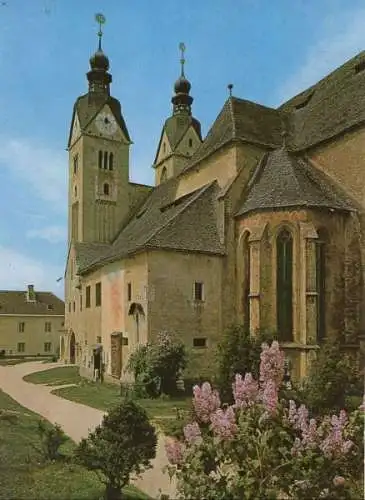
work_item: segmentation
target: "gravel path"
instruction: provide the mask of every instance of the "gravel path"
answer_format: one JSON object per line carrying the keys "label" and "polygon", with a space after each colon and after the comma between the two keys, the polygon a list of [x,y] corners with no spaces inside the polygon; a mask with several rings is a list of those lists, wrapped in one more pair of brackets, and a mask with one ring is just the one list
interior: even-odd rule
{"label": "gravel path", "polygon": [[[34,372],[46,370],[53,367],[65,365],[57,363],[44,363],[37,361],[8,366],[0,366],[0,388],[20,404],[45,418],[54,424],[58,423],[63,429],[76,443],[82,438],[87,436],[89,431],[101,423],[104,412],[90,407],[61,398],[51,393],[56,387],[28,383],[23,380],[24,376]],[[175,486],[170,481],[168,474],[163,474],[162,469],[167,463],[164,447],[164,436],[160,434],[158,438],[156,457],[152,462],[153,468],[147,471],[132,483],[153,498],[157,497],[161,488],[163,494],[168,494],[173,499],[175,495]]]}

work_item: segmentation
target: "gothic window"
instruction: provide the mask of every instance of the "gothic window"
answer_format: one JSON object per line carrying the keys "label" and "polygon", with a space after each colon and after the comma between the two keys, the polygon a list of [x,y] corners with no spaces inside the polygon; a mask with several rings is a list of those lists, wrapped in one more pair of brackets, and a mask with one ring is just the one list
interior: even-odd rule
{"label": "gothic window", "polygon": [[317,338],[318,342],[323,341],[326,335],[326,323],[325,319],[326,311],[326,271],[326,251],[327,233],[323,228],[318,231],[318,239],[316,242],[316,280],[317,302]]}
{"label": "gothic window", "polygon": [[98,165],[99,169],[102,169],[103,159],[103,152],[100,150],[98,153]]}
{"label": "gothic window", "polygon": [[189,142],[189,147],[192,147],[193,145],[193,141],[190,137]]}
{"label": "gothic window", "polygon": [[243,265],[244,269],[243,282],[243,298],[244,320],[244,324],[248,332],[249,331],[250,325],[250,281],[251,275],[250,271],[251,267],[250,255],[249,238],[249,234],[247,231],[243,238],[243,243],[242,247],[243,251]]}
{"label": "gothic window", "polygon": [[105,150],[104,155],[104,166],[103,164],[104,169],[108,169],[108,154]]}
{"label": "gothic window", "polygon": [[293,302],[292,298],[293,292],[293,264],[292,260],[293,254],[293,241],[291,233],[285,228],[280,231],[277,237],[277,287],[276,291],[277,297],[277,327],[279,339],[283,341],[293,341]]}
{"label": "gothic window", "polygon": [[166,167],[163,167],[161,175],[160,180],[161,183],[167,180],[167,171]]}
{"label": "gothic window", "polygon": [[113,169],[113,159],[114,161],[113,153],[110,153],[109,156],[109,170],[112,171]]}
{"label": "gothic window", "polygon": [[166,151],[166,143],[163,143],[163,153],[167,152]]}
{"label": "gothic window", "polygon": [[103,188],[103,194],[107,196],[110,194],[110,188],[108,183],[104,183]]}
{"label": "gothic window", "polygon": [[75,186],[74,189],[74,195],[76,199],[77,196],[77,186]]}

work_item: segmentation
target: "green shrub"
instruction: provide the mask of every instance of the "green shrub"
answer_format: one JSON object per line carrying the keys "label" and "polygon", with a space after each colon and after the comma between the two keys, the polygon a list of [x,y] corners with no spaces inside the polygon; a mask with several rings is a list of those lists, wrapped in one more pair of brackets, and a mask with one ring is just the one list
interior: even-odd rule
{"label": "green shrub", "polygon": [[99,478],[106,486],[105,499],[110,500],[118,500],[122,498],[121,489],[128,484],[132,473],[138,474],[151,467],[150,460],[154,458],[156,454],[157,439],[154,427],[150,424],[145,410],[131,400],[127,400],[112,410],[104,417],[100,426],[90,433],[87,439],[83,439],[75,450],[75,458],[77,463],[98,473]]}
{"label": "green shrub", "polygon": [[51,426],[43,420],[38,421],[38,432],[40,436],[41,442],[41,446],[42,454],[45,459],[50,461],[54,461],[62,457],[59,451],[61,445],[65,443],[68,439],[64,432],[58,424]]}

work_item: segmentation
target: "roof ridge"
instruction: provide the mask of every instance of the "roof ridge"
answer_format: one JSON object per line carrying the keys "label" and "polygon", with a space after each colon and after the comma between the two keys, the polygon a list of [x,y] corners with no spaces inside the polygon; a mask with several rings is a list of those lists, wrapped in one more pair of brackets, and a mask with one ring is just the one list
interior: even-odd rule
{"label": "roof ridge", "polygon": [[178,211],[165,222],[161,227],[157,228],[143,244],[144,245],[145,245],[153,238],[157,235],[169,225],[176,217],[182,213],[194,202],[213,185],[216,181],[215,180],[197,189],[197,193],[184,205],[183,205],[179,211]]}
{"label": "roof ridge", "polygon": [[233,109],[233,99],[231,95],[228,99],[229,107],[231,116],[233,132],[232,134],[232,138],[235,139],[236,137],[236,121]]}

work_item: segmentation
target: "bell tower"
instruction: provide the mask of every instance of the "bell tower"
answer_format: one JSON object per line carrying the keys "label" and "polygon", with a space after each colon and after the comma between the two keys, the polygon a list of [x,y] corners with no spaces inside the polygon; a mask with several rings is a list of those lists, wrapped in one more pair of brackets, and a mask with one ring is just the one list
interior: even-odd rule
{"label": "bell tower", "polygon": [[68,215],[68,242],[108,243],[112,240],[128,214],[129,208],[129,148],[132,143],[122,114],[120,102],[109,94],[112,76],[109,72],[109,60],[102,49],[102,25],[106,22],[103,14],[97,14],[96,19],[99,24],[98,49],[90,59],[90,69],[87,74],[88,92],[77,99],[74,106],[68,144],[69,160]]}

